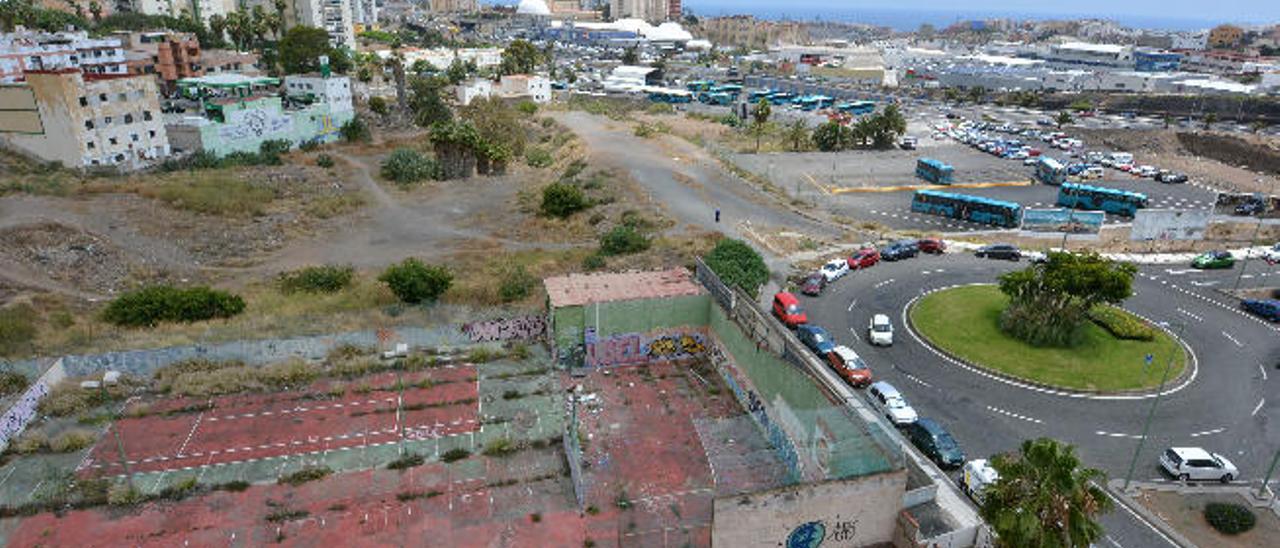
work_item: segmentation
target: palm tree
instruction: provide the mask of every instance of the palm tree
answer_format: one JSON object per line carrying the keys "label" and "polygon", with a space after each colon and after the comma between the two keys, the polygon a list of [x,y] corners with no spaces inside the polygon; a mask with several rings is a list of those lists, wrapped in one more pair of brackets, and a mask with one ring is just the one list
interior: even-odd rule
{"label": "palm tree", "polygon": [[1105,479],[1100,470],[1082,467],[1073,447],[1048,438],[1023,441],[1019,454],[997,456],[992,463],[999,475],[999,480],[986,488],[980,512],[985,521],[990,524],[998,537],[997,544],[1002,547],[1033,548],[1086,547],[1099,540],[1103,534],[1102,526],[1095,521],[1097,516],[1110,510],[1113,503],[1096,483]]}
{"label": "palm tree", "polygon": [[1218,116],[1215,112],[1211,112],[1206,114],[1203,118],[1203,125],[1205,130],[1211,129],[1212,124],[1218,122]]}
{"label": "palm tree", "polygon": [[209,17],[209,27],[211,32],[218,42],[221,42],[226,39],[227,22],[227,18],[221,14],[215,14]]}
{"label": "palm tree", "polygon": [[255,44],[261,45],[265,40],[266,34],[273,28],[264,7],[260,4],[256,4],[252,9],[251,14],[251,29],[252,35],[255,39]]}
{"label": "palm tree", "polygon": [[273,6],[275,7],[278,24],[277,35],[277,40],[282,36],[284,31],[287,30],[286,11],[288,5],[286,0],[274,0]]}
{"label": "palm tree", "polygon": [[395,81],[397,98],[397,106],[402,111],[407,110],[406,78],[404,60],[403,54],[397,50],[384,61],[383,66],[392,70],[392,73]]}
{"label": "palm tree", "polygon": [[752,111],[753,123],[751,124],[750,131],[756,138],[756,143],[755,150],[758,154],[760,146],[760,140],[766,128],[766,124],[772,112],[770,103],[765,99],[761,98]]}

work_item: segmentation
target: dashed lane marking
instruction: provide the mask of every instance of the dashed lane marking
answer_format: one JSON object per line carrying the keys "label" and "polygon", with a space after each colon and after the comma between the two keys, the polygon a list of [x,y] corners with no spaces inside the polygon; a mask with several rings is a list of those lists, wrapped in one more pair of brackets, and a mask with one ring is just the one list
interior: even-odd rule
{"label": "dashed lane marking", "polygon": [[1044,424],[1042,420],[1012,412],[999,408],[991,406],[986,406],[987,409],[995,413],[1016,419],[1037,424]]}
{"label": "dashed lane marking", "polygon": [[909,373],[904,372],[903,374],[910,380],[928,388],[932,388],[931,384]]}
{"label": "dashed lane marking", "polygon": [[1204,436],[1217,434],[1222,432],[1227,429],[1223,427],[1219,427],[1214,429],[1202,431],[1190,434],[1190,437],[1195,438]]}
{"label": "dashed lane marking", "polygon": [[1265,398],[1262,398],[1255,407],[1251,413],[1251,416],[1256,416],[1265,404]]}
{"label": "dashed lane marking", "polygon": [[1222,331],[1222,335],[1232,342],[1238,347],[1243,347],[1244,345],[1230,334],[1225,331]]}
{"label": "dashed lane marking", "polygon": [[1188,316],[1198,322],[1203,321],[1202,317],[1185,309],[1181,308],[1177,308],[1178,312]]}
{"label": "dashed lane marking", "polygon": [[1099,430],[1094,434],[1101,436],[1116,438],[1136,439],[1140,439],[1142,437],[1139,435],[1110,432]]}

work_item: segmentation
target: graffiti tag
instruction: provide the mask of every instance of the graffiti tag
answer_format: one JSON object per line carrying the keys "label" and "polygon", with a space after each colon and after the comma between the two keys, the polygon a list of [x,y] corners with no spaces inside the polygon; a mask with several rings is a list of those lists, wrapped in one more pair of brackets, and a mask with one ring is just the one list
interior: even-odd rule
{"label": "graffiti tag", "polygon": [[546,318],[540,315],[531,315],[519,317],[489,320],[464,324],[462,330],[472,343],[501,341],[517,339],[529,339],[541,336],[546,332]]}
{"label": "graffiti tag", "polygon": [[646,336],[632,333],[615,335],[604,339],[598,337],[594,328],[588,327],[584,335],[585,364],[594,367],[626,365],[687,358],[706,353],[706,341],[701,333],[672,333],[658,335],[646,340]]}
{"label": "graffiti tag", "polygon": [[5,447],[10,440],[22,432],[30,421],[35,417],[38,404],[43,397],[49,393],[48,385],[42,380],[38,380],[29,387],[0,420],[0,447]]}

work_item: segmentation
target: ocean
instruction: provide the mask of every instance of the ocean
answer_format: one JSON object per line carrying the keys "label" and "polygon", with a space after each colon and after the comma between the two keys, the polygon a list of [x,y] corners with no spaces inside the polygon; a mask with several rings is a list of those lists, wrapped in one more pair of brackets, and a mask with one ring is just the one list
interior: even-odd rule
{"label": "ocean", "polygon": [[[749,14],[760,18],[778,20],[817,20],[862,23],[888,27],[898,31],[915,31],[921,24],[928,23],[940,29],[961,21],[1005,18],[1023,20],[1057,20],[1099,17],[1079,14],[1056,14],[1005,12],[994,10],[916,10],[906,9],[847,7],[772,6],[748,5],[732,0],[685,0],[684,8],[699,16],[711,16]],[[1208,29],[1224,21],[1219,20],[1196,20],[1154,16],[1132,15],[1117,15],[1105,17],[1126,26],[1146,29],[1191,30]]]}

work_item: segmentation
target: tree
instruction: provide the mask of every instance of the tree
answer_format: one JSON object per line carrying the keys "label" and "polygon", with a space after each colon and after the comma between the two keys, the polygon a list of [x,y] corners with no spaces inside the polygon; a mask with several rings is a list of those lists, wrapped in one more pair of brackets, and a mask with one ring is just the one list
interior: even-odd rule
{"label": "tree", "polygon": [[387,284],[393,293],[403,302],[414,304],[436,301],[451,285],[454,275],[444,266],[427,265],[415,258],[408,258],[400,263],[390,266],[379,276],[378,280]]}
{"label": "tree", "polygon": [[215,14],[209,17],[209,29],[216,39],[221,40],[225,39],[227,27],[227,18],[221,14]]}
{"label": "tree", "polygon": [[544,215],[561,218],[566,218],[577,212],[582,210],[589,206],[589,202],[580,188],[573,184],[562,182],[556,182],[544,187],[540,209]]}
{"label": "tree", "polygon": [[1211,129],[1212,125],[1220,120],[1218,116],[1215,112],[1208,112],[1203,118],[1203,128],[1207,130]]}
{"label": "tree", "polygon": [[1265,122],[1260,120],[1256,120],[1250,123],[1250,129],[1252,133],[1256,134],[1260,132],[1261,130],[1266,128],[1268,124]]}
{"label": "tree", "polygon": [[396,86],[397,100],[398,107],[402,110],[407,109],[406,74],[404,64],[404,57],[401,52],[395,51],[386,60],[383,65],[387,68],[391,69]]}
{"label": "tree", "polygon": [[768,269],[762,257],[751,246],[740,240],[725,238],[720,240],[709,254],[703,259],[707,266],[728,286],[739,288],[754,297],[761,287],[768,279]]}
{"label": "tree", "polygon": [[455,57],[445,72],[447,79],[450,84],[457,84],[466,79],[469,74],[468,65],[459,57]]}
{"label": "tree", "polygon": [[346,122],[340,127],[339,132],[343,139],[349,143],[358,142],[367,142],[371,140],[371,133],[366,123],[358,116],[356,116]]}
{"label": "tree", "polygon": [[385,116],[390,112],[386,101],[383,97],[375,96],[368,99],[368,106],[371,111],[381,116]]}
{"label": "tree", "polygon": [[265,40],[267,32],[271,29],[272,25],[263,5],[259,4],[254,5],[250,13],[250,26],[255,43],[261,45]]}
{"label": "tree", "polygon": [[409,101],[409,109],[413,114],[415,123],[422,127],[428,127],[440,122],[449,122],[452,118],[452,112],[440,96],[440,91],[445,82],[436,77],[414,77],[410,82],[412,97]]}
{"label": "tree", "polygon": [[874,147],[882,149],[892,147],[897,141],[900,136],[906,132],[906,121],[900,110],[896,104],[890,104],[880,113],[871,117],[863,118],[869,122],[866,129],[870,134],[863,136],[871,139]]}
{"label": "tree", "polygon": [[320,71],[320,56],[328,56],[331,67],[335,72],[345,72],[350,66],[351,62],[345,51],[331,46],[328,34],[324,29],[302,25],[298,25],[289,29],[280,40],[278,45],[281,65],[287,75]]}
{"label": "tree", "polygon": [[1101,471],[1082,467],[1073,447],[1048,438],[1024,441],[1018,454],[997,456],[991,461],[1000,478],[985,489],[980,514],[996,533],[998,546],[1013,548],[1082,548],[1092,545],[1102,537],[1104,531],[1095,518],[1111,509],[1113,503],[1096,483],[1106,479]]}
{"label": "tree", "polygon": [[829,121],[820,125],[812,131],[812,142],[818,150],[825,152],[832,152],[842,150],[853,142],[852,130],[848,127],[835,121]]}
{"label": "tree", "polygon": [[392,152],[382,164],[380,173],[383,178],[393,181],[400,185],[406,185],[437,177],[438,167],[436,162],[417,151],[409,148],[399,148]]}
{"label": "tree", "polygon": [[636,46],[632,46],[624,49],[621,59],[623,65],[639,65],[639,54]]}
{"label": "tree", "polygon": [[1173,116],[1167,115],[1162,116],[1162,120],[1164,129],[1169,129],[1173,121]]}
{"label": "tree", "polygon": [[1113,261],[1090,251],[1078,253],[1051,252],[1046,263],[1032,265],[1025,269],[1004,274],[999,277],[999,288],[1010,300],[1000,319],[1002,329],[1012,336],[1037,346],[1065,346],[1075,341],[1079,326],[1087,320],[1087,314],[1096,306],[1104,304],[1118,304],[1131,295],[1133,277],[1137,270],[1132,264]]}
{"label": "tree", "polygon": [[626,224],[617,226],[600,237],[600,253],[607,256],[637,253],[646,250],[650,245],[649,238],[632,226]]}
{"label": "tree", "polygon": [[809,131],[808,127],[802,119],[797,119],[787,125],[784,136],[786,141],[791,144],[791,149],[797,152],[801,151],[805,148],[809,138]]}
{"label": "tree", "polygon": [[95,23],[96,22],[101,22],[102,18],[103,9],[100,3],[96,0],[91,0],[89,4],[89,11]]}
{"label": "tree", "polygon": [[514,156],[523,156],[526,143],[526,135],[518,113],[509,103],[497,97],[475,98],[468,105],[461,107],[459,113],[460,117],[474,125],[482,139],[489,144],[505,148]]}
{"label": "tree", "polygon": [[288,4],[286,0],[274,0],[273,4],[276,14],[277,27],[276,30],[276,37],[278,41],[282,37],[284,32],[287,28],[286,11]]}
{"label": "tree", "polygon": [[762,97],[752,110],[752,115],[753,121],[749,129],[756,138],[756,152],[759,152],[761,137],[765,131],[768,120],[771,115],[771,104]]}
{"label": "tree", "polygon": [[1069,112],[1065,111],[1061,111],[1055,118],[1055,122],[1058,128],[1060,129],[1074,121],[1072,116]]}
{"label": "tree", "polygon": [[542,53],[532,44],[526,40],[518,39],[509,44],[502,52],[499,71],[501,75],[524,74],[533,73],[542,61]]}

